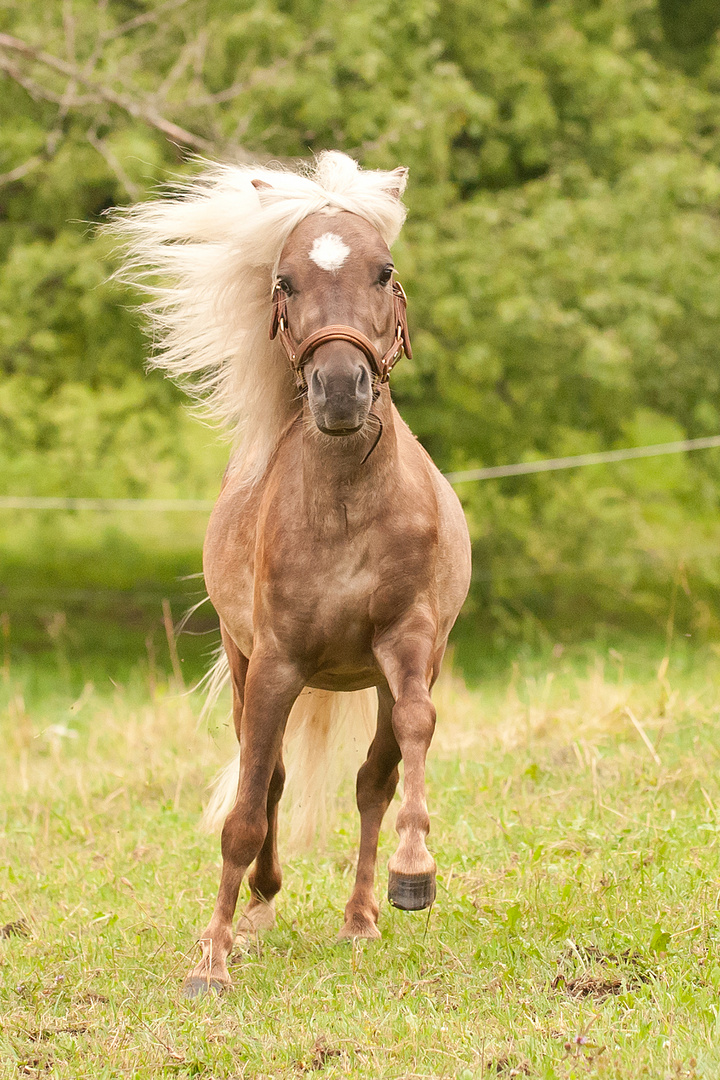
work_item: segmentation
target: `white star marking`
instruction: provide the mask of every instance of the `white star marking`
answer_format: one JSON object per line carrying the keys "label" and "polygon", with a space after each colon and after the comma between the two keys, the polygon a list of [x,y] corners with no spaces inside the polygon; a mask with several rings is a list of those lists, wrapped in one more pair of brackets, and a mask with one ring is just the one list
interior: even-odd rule
{"label": "white star marking", "polygon": [[315,239],[309,256],[321,269],[335,273],[341,268],[345,260],[350,253],[350,249],[336,233],[328,232]]}

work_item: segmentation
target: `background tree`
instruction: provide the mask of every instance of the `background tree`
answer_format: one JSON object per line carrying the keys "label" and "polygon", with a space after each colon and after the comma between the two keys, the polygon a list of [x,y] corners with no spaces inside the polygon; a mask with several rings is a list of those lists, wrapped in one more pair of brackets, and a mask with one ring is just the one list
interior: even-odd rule
{"label": "background tree", "polygon": [[[6,492],[74,495],[212,494],[224,455],[184,412],[177,392],[157,376],[141,374],[145,344],[127,298],[108,285],[112,253],[91,227],[108,207],[142,198],[159,184],[197,168],[192,155],[287,160],[330,147],[347,150],[368,167],[410,166],[410,217],[395,256],[410,298],[416,361],[401,364],[393,378],[399,407],[442,467],[454,469],[720,432],[717,328],[719,311],[720,64],[715,7],[699,0],[680,8],[669,0],[503,0],[480,6],[476,2],[299,0],[51,0],[40,7],[7,0],[0,14],[0,365],[0,480]],[[590,632],[600,623],[662,628],[671,590],[681,581],[677,617],[704,634],[716,630],[719,455],[704,454],[463,486],[461,490],[474,535],[476,576],[468,618],[473,628],[493,626],[496,634]]]}

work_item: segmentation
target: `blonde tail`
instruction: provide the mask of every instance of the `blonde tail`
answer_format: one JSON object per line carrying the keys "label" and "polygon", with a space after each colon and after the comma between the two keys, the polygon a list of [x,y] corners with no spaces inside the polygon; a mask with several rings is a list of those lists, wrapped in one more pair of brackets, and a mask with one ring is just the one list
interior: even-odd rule
{"label": "blonde tail", "polygon": [[[205,832],[212,833],[219,831],[235,800],[239,773],[239,751],[232,760],[220,771],[211,784],[211,796],[201,818],[200,829]],[[199,720],[200,724],[207,719],[219,699],[223,689],[230,679],[230,668],[224,647],[220,646],[214,663],[195,689],[206,689],[206,696]]]}
{"label": "blonde tail", "polygon": [[375,729],[377,710],[377,693],[374,688],[345,693],[305,688],[290,713],[286,734],[288,768],[285,801],[290,827],[289,842],[292,849],[309,848],[317,837],[324,839],[333,806],[333,800],[342,784],[359,766],[364,759]]}
{"label": "blonde tail", "polygon": [[224,688],[230,681],[230,668],[224,646],[220,645],[216,653],[216,659],[208,671],[194,688],[196,690],[205,689],[206,693],[204,704],[200,713],[199,722],[201,723],[208,719],[210,714],[217,703]]}
{"label": "blonde tail", "polygon": [[[285,735],[287,778],[284,802],[290,822],[290,846],[296,849],[309,847],[317,836],[324,837],[333,799],[344,780],[361,764],[374,733],[377,710],[377,694],[374,688],[348,693],[344,693],[305,688],[296,701],[290,714]],[[213,781],[211,797],[203,815],[201,826],[205,831],[214,832],[220,828],[234,803],[237,788],[240,756],[238,752]],[[222,659],[220,657],[208,678],[209,695],[215,691],[215,701],[228,674],[222,679]]]}

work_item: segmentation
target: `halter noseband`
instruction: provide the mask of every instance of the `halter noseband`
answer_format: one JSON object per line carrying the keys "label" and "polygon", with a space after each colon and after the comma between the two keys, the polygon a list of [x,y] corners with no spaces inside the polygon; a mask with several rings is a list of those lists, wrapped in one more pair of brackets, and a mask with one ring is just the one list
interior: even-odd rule
{"label": "halter noseband", "polygon": [[360,331],[347,325],[329,325],[316,331],[297,345],[289,329],[287,310],[287,297],[278,281],[274,281],[271,295],[273,310],[270,331],[270,340],[279,337],[300,387],[305,388],[303,367],[318,347],[330,341],[345,341],[359,348],[366,355],[378,383],[387,383],[391,371],[404,351],[408,359],[412,358],[406,314],[407,298],[401,285],[397,280],[392,283],[395,337],[391,346],[382,357],[370,339]]}

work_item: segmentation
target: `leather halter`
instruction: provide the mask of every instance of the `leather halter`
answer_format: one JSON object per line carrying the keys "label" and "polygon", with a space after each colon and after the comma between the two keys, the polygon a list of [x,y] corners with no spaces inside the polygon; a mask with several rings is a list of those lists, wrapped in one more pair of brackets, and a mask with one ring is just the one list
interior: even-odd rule
{"label": "leather halter", "polygon": [[412,355],[406,316],[407,297],[399,281],[393,281],[392,285],[395,331],[393,343],[383,356],[361,331],[346,325],[329,325],[315,331],[297,345],[289,329],[287,310],[287,297],[279,281],[274,281],[271,295],[273,310],[270,331],[270,340],[279,337],[300,386],[305,389],[303,367],[318,347],[330,341],[345,341],[360,349],[367,357],[377,381],[381,383],[387,382],[391,371],[403,353],[410,359]]}

